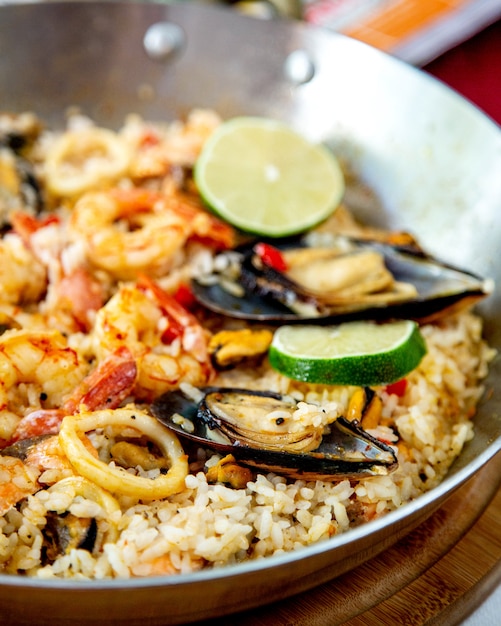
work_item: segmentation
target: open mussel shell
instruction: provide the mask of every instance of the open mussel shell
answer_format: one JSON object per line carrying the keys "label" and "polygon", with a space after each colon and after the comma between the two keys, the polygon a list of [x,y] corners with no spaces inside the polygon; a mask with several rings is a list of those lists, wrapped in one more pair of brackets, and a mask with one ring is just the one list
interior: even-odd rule
{"label": "open mussel shell", "polygon": [[388,474],[398,467],[394,449],[366,433],[358,424],[341,417],[331,424],[328,433],[319,437],[314,449],[310,449],[315,436],[311,429],[298,433],[270,433],[252,430],[247,423],[242,428],[237,417],[242,412],[260,411],[263,403],[275,410],[280,406],[290,408],[293,401],[273,392],[209,387],[203,390],[201,399],[195,401],[180,390],[165,393],[153,402],[150,408],[156,418],[183,438],[189,439],[204,447],[226,454],[231,453],[237,461],[262,471],[271,472],[295,479],[335,481],[345,479],[358,479],[364,477]]}
{"label": "open mussel shell", "polygon": [[[428,255],[420,249],[406,246],[396,246],[382,242],[367,240],[349,240],[351,248],[358,251],[372,250],[381,255],[385,266],[393,276],[396,282],[411,285],[415,292],[395,301],[355,297],[343,303],[327,305],[283,273],[263,264],[257,264],[251,246],[241,252],[241,270],[239,281],[245,291],[244,295],[233,294],[219,284],[204,284],[194,281],[193,292],[199,302],[214,312],[236,318],[264,322],[342,322],[351,320],[372,319],[381,321],[391,319],[411,319],[422,322],[432,320],[448,312],[473,305],[477,301],[489,295],[493,288],[492,281],[455,267],[443,263]],[[291,248],[291,242],[273,242],[276,247],[286,250]],[[305,247],[304,243],[296,243],[297,247]]]}
{"label": "open mussel shell", "polygon": [[301,318],[295,313],[277,301],[259,296],[248,292],[243,296],[236,295],[226,290],[219,284],[203,284],[194,280],[192,284],[192,292],[197,301],[206,308],[215,313],[238,319],[260,322],[285,322],[292,323],[300,319],[304,322],[307,318]]}

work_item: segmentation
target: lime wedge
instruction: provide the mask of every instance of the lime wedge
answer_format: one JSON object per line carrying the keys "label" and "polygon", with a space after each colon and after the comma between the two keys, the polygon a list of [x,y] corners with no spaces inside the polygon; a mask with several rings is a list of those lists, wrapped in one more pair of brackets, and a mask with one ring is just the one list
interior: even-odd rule
{"label": "lime wedge", "polygon": [[237,228],[263,236],[274,237],[286,236],[305,231],[326,219],[337,207],[344,193],[344,177],[336,157],[323,145],[313,144],[287,126],[274,120],[254,117],[238,117],[225,122],[218,127],[206,142],[196,163],[194,175],[199,192],[206,203],[215,213]]}
{"label": "lime wedge", "polygon": [[426,351],[425,342],[416,323],[407,319],[393,323],[379,324],[364,321],[344,323],[337,326],[308,326],[304,325],[282,326],[275,333],[269,352],[269,359],[273,368],[290,378],[305,382],[314,383],[366,386],[386,385],[401,379],[418,366]]}

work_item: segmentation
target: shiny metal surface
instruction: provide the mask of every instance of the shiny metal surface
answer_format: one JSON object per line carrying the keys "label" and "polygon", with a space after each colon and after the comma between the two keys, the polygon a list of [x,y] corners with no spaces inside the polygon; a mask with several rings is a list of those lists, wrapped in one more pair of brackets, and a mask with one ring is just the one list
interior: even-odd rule
{"label": "shiny metal surface", "polygon": [[[433,255],[497,280],[495,294],[481,306],[490,342],[501,349],[499,243],[501,239],[501,129],[462,99],[426,75],[360,43],[292,21],[264,21],[243,17],[230,10],[201,6],[74,2],[0,7],[0,108],[36,111],[51,124],[61,124],[67,107],[76,105],[103,124],[118,126],[128,112],[136,111],[151,119],[172,119],[197,106],[214,107],[224,116],[246,113],[280,117],[313,139],[329,142],[380,195],[384,209],[375,216],[362,210],[360,217],[369,222],[407,228],[416,234]],[[301,551],[231,568],[174,577],[100,582],[38,581],[0,575],[1,624],[84,624],[159,625],[183,623],[243,610],[305,590],[350,569],[386,548],[432,513],[447,497],[501,448],[501,362],[496,359],[487,382],[487,392],[476,419],[476,437],[468,444],[443,485],[385,518]],[[172,53],[153,54],[143,46],[149,28],[166,21],[182,36]],[[304,64],[291,71],[293,62]]]}

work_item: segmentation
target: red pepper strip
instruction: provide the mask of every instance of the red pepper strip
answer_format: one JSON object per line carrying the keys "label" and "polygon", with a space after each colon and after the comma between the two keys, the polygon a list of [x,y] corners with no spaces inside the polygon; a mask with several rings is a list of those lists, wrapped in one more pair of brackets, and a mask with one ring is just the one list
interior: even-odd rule
{"label": "red pepper strip", "polygon": [[[184,332],[185,328],[179,319],[176,318],[169,314],[169,311],[162,307],[165,318],[168,324],[161,334],[161,342],[165,344],[169,344],[179,337],[182,337]],[[184,308],[186,308],[185,304],[177,297],[179,293],[177,293],[170,296],[165,295],[166,298],[169,297],[173,299],[171,300]]]}
{"label": "red pepper strip", "polygon": [[162,332],[161,341],[166,344],[170,344],[175,339],[182,336],[187,326],[194,321],[196,322],[196,318],[179,302],[174,297],[163,290],[151,279],[145,275],[139,275],[137,283],[137,287],[144,292],[150,290],[159,307],[160,307],[168,323],[166,329]]}
{"label": "red pepper strip", "polygon": [[160,143],[160,138],[158,134],[152,129],[147,129],[144,133],[140,141],[140,147],[149,147],[157,145]]}
{"label": "red pepper strip", "polygon": [[397,397],[402,397],[405,393],[407,386],[407,379],[404,378],[400,380],[386,386],[385,391],[389,394],[393,394],[399,396]]}
{"label": "red pepper strip", "polygon": [[161,339],[162,343],[166,344],[170,344],[177,338],[182,336],[184,330],[182,326],[174,320],[169,319],[169,324],[167,328],[162,332]]}
{"label": "red pepper strip", "polygon": [[193,309],[197,302],[190,287],[187,284],[181,283],[176,291],[173,295],[174,299],[184,307],[189,310]]}
{"label": "red pepper strip", "polygon": [[256,253],[264,264],[280,272],[285,272],[288,268],[285,259],[280,250],[269,244],[260,242],[254,248]]}
{"label": "red pepper strip", "polygon": [[61,220],[58,216],[50,215],[42,219],[39,219],[21,211],[15,211],[10,214],[9,219],[13,229],[22,239],[25,244],[30,248],[30,237],[39,230],[53,224],[59,224]]}

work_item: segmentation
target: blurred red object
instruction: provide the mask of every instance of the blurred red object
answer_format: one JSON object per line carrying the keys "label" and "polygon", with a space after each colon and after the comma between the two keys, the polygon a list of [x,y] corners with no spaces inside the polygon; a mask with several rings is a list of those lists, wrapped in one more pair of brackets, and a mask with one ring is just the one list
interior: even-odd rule
{"label": "blurred red object", "polygon": [[501,21],[498,21],[463,43],[448,51],[422,68],[460,93],[480,108],[496,122],[501,125]]}

